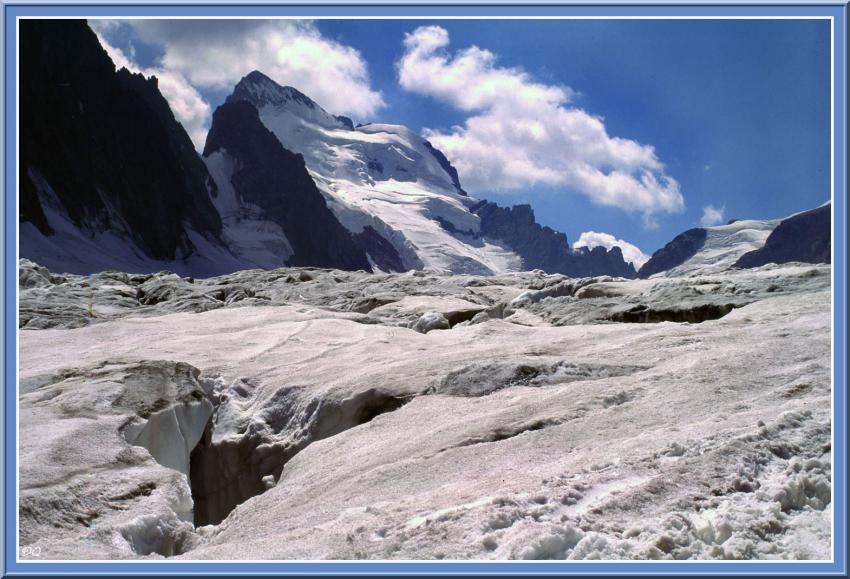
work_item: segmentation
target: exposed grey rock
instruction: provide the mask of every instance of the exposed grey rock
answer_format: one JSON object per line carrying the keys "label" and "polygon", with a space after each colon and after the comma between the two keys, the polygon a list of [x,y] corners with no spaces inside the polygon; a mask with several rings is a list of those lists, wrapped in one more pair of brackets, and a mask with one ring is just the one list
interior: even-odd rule
{"label": "exposed grey rock", "polygon": [[33,264],[32,266],[21,269],[19,273],[19,286],[23,289],[28,289],[36,287],[46,287],[66,281],[63,277],[52,274],[47,268]]}
{"label": "exposed grey rock", "polygon": [[[230,183],[242,203],[259,207],[267,220],[281,227],[294,253],[288,258],[287,263],[294,266],[336,267],[351,270],[371,270],[366,255],[330,210],[307,170],[303,157],[285,149],[276,138],[261,122],[256,108],[250,101],[229,97],[227,102],[216,109],[204,149],[204,158],[216,152],[226,152],[237,166],[230,178]],[[292,98],[307,98],[293,90]],[[240,92],[241,82],[234,91],[234,95]]]}
{"label": "exposed grey rock", "polygon": [[735,264],[736,267],[747,268],[755,267],[771,263],[779,264],[792,262],[831,263],[831,219],[832,211],[831,202],[815,209],[797,214],[782,221],[773,231],[767,239],[763,247],[743,255]]}
{"label": "exposed grey rock", "polygon": [[486,312],[482,311],[475,314],[470,321],[471,324],[475,324],[482,323],[486,322],[493,318]]}
{"label": "exposed grey rock", "polygon": [[[559,325],[613,321],[686,321],[706,317],[696,312],[738,307],[773,295],[821,290],[830,284],[829,268],[802,265],[783,269],[772,266],[730,274],[628,281],[607,276],[571,279],[538,271],[485,277],[430,274],[371,274],[311,268],[291,268],[267,271],[250,270],[208,279],[184,278],[169,272],[141,275],[105,272],[88,276],[57,276],[27,260],[20,260],[20,328],[81,327],[129,316],[152,316],[181,312],[202,312],[222,308],[292,304],[307,304],[332,312],[344,312],[365,323],[412,326],[426,311],[438,311],[452,328],[485,312],[488,318],[520,322],[517,311],[535,315],[543,323]],[[644,311],[668,313],[634,315]]]}
{"label": "exposed grey rock", "polygon": [[375,264],[381,271],[400,272],[405,270],[403,259],[394,246],[383,237],[371,226],[365,226],[361,232],[351,236],[357,245]]}
{"label": "exposed grey rock", "polygon": [[444,153],[434,147],[427,139],[424,143],[425,147],[430,151],[437,160],[440,165],[450,176],[454,185],[460,194],[466,196],[467,194],[461,187],[457,170],[452,165]]}
{"label": "exposed grey rock", "polygon": [[529,269],[539,268],[552,273],[560,273],[571,276],[580,277],[599,275],[612,275],[628,278],[634,278],[636,273],[632,264],[625,261],[619,246],[609,250],[603,247],[574,249],[570,247],[565,234],[540,225],[536,222],[531,205],[516,205],[510,208],[500,207],[493,202],[482,201],[471,208],[481,219],[481,234],[489,238],[502,241],[522,257],[524,268]]}
{"label": "exposed grey rock", "polygon": [[703,228],[693,228],[678,235],[663,247],[654,253],[647,262],[643,265],[638,273],[638,277],[647,278],[654,274],[668,270],[680,265],[696,254],[702,248],[707,236],[707,231]]}

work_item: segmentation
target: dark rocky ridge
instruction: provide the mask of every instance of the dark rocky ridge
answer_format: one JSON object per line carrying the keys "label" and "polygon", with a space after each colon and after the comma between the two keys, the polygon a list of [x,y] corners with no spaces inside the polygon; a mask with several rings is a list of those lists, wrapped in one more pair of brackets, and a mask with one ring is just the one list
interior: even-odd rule
{"label": "dark rocky ridge", "polygon": [[669,270],[680,265],[695,255],[703,246],[707,237],[707,230],[703,228],[693,228],[678,235],[662,248],[655,252],[647,262],[643,265],[638,273],[638,277],[647,278],[654,274]]}
{"label": "dark rocky ridge", "polygon": [[433,146],[428,140],[422,141],[426,147],[437,160],[440,165],[450,176],[453,184],[461,195],[466,196],[468,195],[462,188],[459,180],[459,176],[457,170],[450,162],[446,156],[438,149]]}
{"label": "dark rocky ridge", "polygon": [[606,275],[628,278],[636,278],[636,271],[633,265],[625,260],[621,249],[618,245],[608,249],[601,246],[591,248],[581,247],[573,251],[573,260],[575,275],[587,276]]}
{"label": "dark rocky ridge", "polygon": [[795,215],[784,220],[777,226],[767,239],[764,246],[741,256],[734,266],[740,268],[750,268],[772,263],[780,264],[795,261],[813,263],[831,263],[831,203],[823,206]]}
{"label": "dark rocky ridge", "polygon": [[342,115],[334,115],[334,118],[343,124],[346,128],[350,130],[354,130],[354,126],[353,121],[349,117]]}
{"label": "dark rocky ridge", "polygon": [[516,205],[510,208],[503,208],[491,202],[483,201],[469,208],[481,218],[481,235],[504,243],[521,256],[525,269],[540,269],[552,273],[560,273],[574,277],[582,277],[600,275],[609,275],[628,278],[634,278],[636,273],[632,264],[625,261],[620,248],[616,247],[609,250],[599,246],[590,250],[583,248],[575,251],[570,248],[566,235],[536,222],[533,210],[530,205]]}
{"label": "dark rocky ridge", "polygon": [[205,157],[221,149],[234,158],[238,168],[230,179],[234,189],[243,201],[254,204],[263,209],[269,219],[282,227],[294,251],[288,262],[290,266],[333,267],[346,270],[371,269],[365,254],[355,243],[351,235],[336,219],[307,171],[302,156],[286,150],[277,139],[261,122],[257,109],[248,101],[229,101],[215,111],[203,153]]}
{"label": "dark rocky ridge", "polygon": [[[223,227],[207,191],[207,172],[183,127],[176,120],[158,89],[156,78],[147,79],[123,69],[117,70],[84,20],[23,20],[20,24],[20,222],[30,222],[45,235],[51,234],[36,185],[28,172],[35,171],[47,181],[72,221],[81,229],[90,233],[114,231],[128,237],[150,258],[171,260],[195,250],[186,233],[186,226],[217,242]],[[20,251],[27,256],[26,245]]]}
{"label": "dark rocky ridge", "polygon": [[[189,228],[206,238],[223,255],[230,255],[222,238],[222,221],[210,199],[217,195],[215,184],[186,133],[159,92],[157,80],[122,69],[118,71],[84,20],[47,21],[29,20],[21,23],[21,108],[20,221],[31,223],[44,237],[53,234],[45,212],[47,202],[38,175],[54,190],[59,203],[83,236],[109,232],[128,242],[148,259],[174,262],[200,253],[189,238]],[[286,150],[258,119],[255,107],[230,107],[274,97],[297,102],[312,110],[319,106],[294,88],[266,91],[263,87],[280,88],[263,74],[255,71],[236,87],[221,115],[217,112],[204,154],[223,147],[241,163],[232,182],[241,199],[261,207],[268,218],[281,226],[295,252],[288,264],[346,269],[370,269],[366,253],[383,271],[404,271],[404,261],[391,243],[372,227],[352,234],[336,220],[307,172],[302,158]],[[482,235],[498,240],[520,254],[526,267],[578,276],[603,274],[634,277],[634,268],[623,260],[619,248],[571,251],[564,235],[537,224],[530,207],[500,208],[484,201],[474,207],[482,218]],[[427,147],[447,173],[460,194],[464,195],[457,172],[443,153],[426,142]],[[77,262],[67,270],[86,274],[86,255],[73,255]],[[229,271],[240,266],[236,258],[218,269]],[[341,127],[353,128],[349,118],[335,116]],[[22,239],[22,257],[36,257],[28,253],[27,239]]]}

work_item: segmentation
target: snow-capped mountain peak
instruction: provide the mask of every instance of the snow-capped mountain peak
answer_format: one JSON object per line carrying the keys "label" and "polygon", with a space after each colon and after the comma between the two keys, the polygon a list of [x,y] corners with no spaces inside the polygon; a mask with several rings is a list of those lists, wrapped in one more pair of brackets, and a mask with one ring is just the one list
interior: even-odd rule
{"label": "snow-capped mountain peak", "polygon": [[366,184],[393,179],[406,182],[420,179],[447,190],[451,194],[461,193],[457,174],[444,155],[435,149],[421,137],[405,126],[379,123],[368,123],[355,127],[349,118],[329,113],[314,101],[294,87],[281,85],[259,71],[253,71],[240,80],[225,102],[248,101],[256,107],[265,123],[287,149],[304,155],[309,167],[323,175],[331,169],[335,177]]}
{"label": "snow-capped mountain peak", "polygon": [[[444,156],[413,131],[402,125],[372,123],[355,126],[347,119],[333,115],[294,88],[282,86],[261,73],[255,72],[243,78],[228,98],[228,102],[247,101],[255,106],[262,122],[286,149],[302,155],[308,170],[336,216],[353,235],[358,236],[370,228],[391,245],[406,270],[422,268],[455,271],[496,272],[520,267],[520,259],[508,249],[496,245],[459,238],[455,231],[474,236],[480,232],[480,218],[468,209],[471,202],[461,188],[456,172]],[[383,269],[389,265],[380,263],[373,248],[366,247],[376,267]]]}
{"label": "snow-capped mountain peak", "polygon": [[[227,103],[248,102],[257,110],[260,120],[285,149],[301,155],[308,171],[336,217],[351,234],[374,268],[393,271],[423,269],[463,273],[490,274],[535,266],[573,274],[596,271],[591,262],[603,260],[602,272],[633,275],[634,270],[626,266],[620,253],[610,256],[617,267],[610,269],[607,256],[573,254],[564,236],[540,227],[533,220],[516,222],[512,217],[524,215],[523,210],[498,212],[488,205],[482,218],[482,203],[469,197],[461,187],[458,174],[446,156],[416,132],[402,125],[382,123],[353,124],[348,118],[333,115],[296,89],[281,85],[256,70],[243,78],[228,98]],[[214,173],[216,159],[210,156],[208,163]],[[543,258],[540,248],[544,246],[550,249]]]}
{"label": "snow-capped mountain peak", "polygon": [[235,87],[233,93],[227,97],[226,102],[243,101],[248,101],[259,110],[269,106],[279,110],[288,112],[307,121],[328,128],[348,128],[353,129],[353,123],[346,117],[332,115],[307,96],[292,86],[282,86],[261,72],[256,70],[243,77]]}

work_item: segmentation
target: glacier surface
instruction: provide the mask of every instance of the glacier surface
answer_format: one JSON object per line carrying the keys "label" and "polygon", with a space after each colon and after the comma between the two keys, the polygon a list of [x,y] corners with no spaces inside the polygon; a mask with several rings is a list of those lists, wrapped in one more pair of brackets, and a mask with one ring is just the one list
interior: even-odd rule
{"label": "glacier surface", "polygon": [[306,268],[244,271],[211,279],[106,272],[92,276],[57,275],[25,259],[20,262],[20,544],[40,547],[42,559],[485,559],[830,559],[832,546],[831,266],[798,264],[635,280],[605,277],[576,279],[534,271],[499,275],[375,274]]}
{"label": "glacier surface", "polygon": [[485,277],[429,274],[369,274],[307,268],[247,271],[202,281],[172,274],[60,276],[23,259],[20,264],[20,544],[40,547],[42,559],[431,559],[830,559],[832,546],[830,296],[831,266],[798,264],[644,280],[569,278],[536,271]]}

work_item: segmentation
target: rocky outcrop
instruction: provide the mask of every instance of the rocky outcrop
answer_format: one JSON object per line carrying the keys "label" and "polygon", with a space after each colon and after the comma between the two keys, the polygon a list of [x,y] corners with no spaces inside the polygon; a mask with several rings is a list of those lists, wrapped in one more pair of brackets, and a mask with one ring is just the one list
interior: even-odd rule
{"label": "rocky outcrop", "polygon": [[353,240],[362,251],[365,252],[372,261],[380,270],[390,272],[399,272],[405,269],[403,259],[393,245],[382,236],[371,226],[367,226],[359,233],[352,234]]}
{"label": "rocky outcrop", "polygon": [[261,122],[256,108],[246,100],[230,100],[215,111],[204,151],[205,158],[218,151],[224,151],[234,160],[235,170],[228,180],[241,201],[260,207],[267,219],[281,227],[294,253],[288,260],[290,266],[305,266],[330,267],[349,270],[372,270],[365,254],[328,208],[324,199],[307,171],[302,156],[286,150],[269,130]]}
{"label": "rocky outcrop", "polygon": [[703,228],[693,228],[682,233],[653,254],[649,260],[643,265],[638,273],[638,277],[647,278],[654,274],[669,270],[682,264],[695,255],[702,247],[707,237],[707,230]]}
{"label": "rocky outcrop", "polygon": [[784,220],[776,227],[767,239],[763,247],[743,255],[734,265],[740,268],[750,268],[772,263],[780,264],[794,261],[812,263],[831,263],[831,202],[818,208],[795,215]]}
{"label": "rocky outcrop", "polygon": [[583,248],[574,251],[570,248],[566,235],[536,222],[533,210],[530,205],[516,205],[510,208],[501,207],[492,202],[482,201],[470,209],[480,217],[481,236],[503,242],[522,257],[524,269],[540,269],[552,273],[560,273],[573,277],[608,275],[630,278],[635,276],[634,266],[624,260],[620,248],[616,247],[610,250],[600,247],[591,249]]}
{"label": "rocky outcrop", "polygon": [[[208,196],[207,173],[184,129],[176,120],[158,89],[156,77],[148,79],[123,69],[117,70],[84,20],[24,20],[20,24],[20,159],[21,205],[19,221],[32,223],[45,237],[54,233],[46,216],[47,204],[53,204],[50,210],[64,212],[77,227],[91,235],[108,231],[131,241],[143,253],[152,259],[169,260],[187,255],[196,249],[186,232],[187,227],[217,243],[222,223]],[[22,242],[21,253],[27,257],[30,246]]]}
{"label": "rocky outcrop", "polygon": [[617,277],[633,278],[637,275],[633,265],[625,260],[621,248],[617,246],[608,249],[599,245],[592,248],[582,247],[574,250],[572,258],[574,275],[586,276],[609,275]]}
{"label": "rocky outcrop", "polygon": [[459,180],[459,176],[457,170],[450,162],[446,156],[438,149],[433,146],[427,139],[424,143],[425,146],[437,160],[440,165],[451,178],[453,184],[461,195],[466,196],[468,195],[462,188]]}

